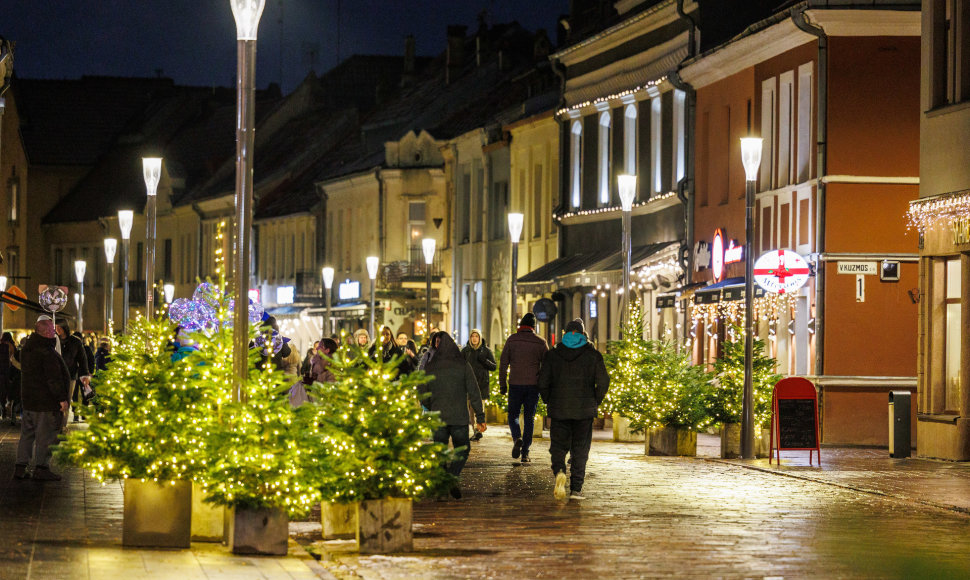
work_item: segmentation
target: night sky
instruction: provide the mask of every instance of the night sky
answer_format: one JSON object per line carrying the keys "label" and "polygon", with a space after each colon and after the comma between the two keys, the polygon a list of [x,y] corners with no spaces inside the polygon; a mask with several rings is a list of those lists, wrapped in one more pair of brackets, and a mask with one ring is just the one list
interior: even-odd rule
{"label": "night sky", "polygon": [[[185,86],[235,85],[236,63],[235,27],[228,0],[3,0],[0,36],[16,41],[14,70],[20,78],[78,78],[83,75],[154,76],[159,72]],[[418,55],[431,56],[444,50],[447,24],[464,24],[473,32],[477,27],[477,15],[485,8],[490,23],[516,20],[530,30],[544,27],[554,42],[557,17],[568,12],[568,0],[268,0],[259,27],[257,74],[257,88],[282,80],[283,92],[292,91],[312,67],[319,74],[337,64],[337,9],[340,5],[340,59],[353,54],[403,54],[404,36],[415,34]]]}

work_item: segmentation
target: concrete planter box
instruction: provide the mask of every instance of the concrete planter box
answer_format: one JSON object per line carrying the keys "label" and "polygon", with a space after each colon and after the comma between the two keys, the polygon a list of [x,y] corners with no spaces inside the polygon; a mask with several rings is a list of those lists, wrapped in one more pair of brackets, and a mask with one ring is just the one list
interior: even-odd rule
{"label": "concrete planter box", "polygon": [[[542,416],[536,415],[534,420],[533,435],[533,439],[541,439],[542,437],[543,428],[544,420]],[[520,414],[519,418],[519,422],[520,428],[524,428],[524,415]]]}
{"label": "concrete planter box", "polygon": [[192,488],[190,481],[165,482],[144,481],[128,478],[124,483],[123,527],[122,544],[126,547],[145,547],[186,549],[190,547],[191,529]]}
{"label": "concrete planter box", "polygon": [[645,451],[647,455],[666,456],[696,456],[697,444],[697,433],[689,430],[669,427],[648,430],[645,442]]}
{"label": "concrete planter box", "polygon": [[635,433],[631,432],[629,419],[621,416],[615,412],[612,417],[612,422],[613,440],[617,442],[641,442],[645,441],[645,432]]}
{"label": "concrete planter box", "polygon": [[366,500],[359,503],[357,519],[357,534],[358,548],[361,553],[385,553],[411,551],[413,547],[412,518],[412,499],[386,498],[378,500]]}
{"label": "concrete planter box", "polygon": [[226,510],[230,520],[229,533],[229,544],[233,553],[248,555],[269,555],[286,556],[288,547],[288,516],[281,508],[258,508],[236,507]]}
{"label": "concrete planter box", "polygon": [[224,542],[226,538],[226,511],[224,506],[204,502],[204,493],[201,485],[193,482],[192,487],[191,518],[191,540],[197,542]]}
{"label": "concrete planter box", "polygon": [[486,423],[498,425],[507,423],[508,416],[506,410],[499,407],[497,404],[492,403],[485,406],[486,419]]}
{"label": "concrete planter box", "polygon": [[721,446],[720,457],[727,459],[735,459],[741,457],[741,427],[739,423],[728,423],[721,426]]}
{"label": "concrete planter box", "polygon": [[327,540],[344,539],[355,539],[357,531],[357,519],[359,507],[359,502],[343,503],[321,502],[321,519],[323,538]]}
{"label": "concrete planter box", "polygon": [[755,454],[757,458],[766,458],[770,456],[770,438],[771,432],[770,428],[763,428],[755,432]]}

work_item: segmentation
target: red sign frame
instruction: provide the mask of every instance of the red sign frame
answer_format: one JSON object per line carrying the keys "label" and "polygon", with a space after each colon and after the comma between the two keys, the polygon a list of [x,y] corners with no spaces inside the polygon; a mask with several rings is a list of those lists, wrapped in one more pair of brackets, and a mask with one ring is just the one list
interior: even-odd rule
{"label": "red sign frame", "polygon": [[[812,466],[812,452],[816,451],[820,467],[820,435],[817,391],[813,383],[805,378],[797,377],[790,377],[777,382],[773,390],[772,403],[772,414],[770,434],[769,464],[776,458],[780,465],[780,450],[810,450],[809,461]],[[779,400],[811,400],[813,404],[813,413],[815,436],[815,447],[781,447],[780,435]]]}

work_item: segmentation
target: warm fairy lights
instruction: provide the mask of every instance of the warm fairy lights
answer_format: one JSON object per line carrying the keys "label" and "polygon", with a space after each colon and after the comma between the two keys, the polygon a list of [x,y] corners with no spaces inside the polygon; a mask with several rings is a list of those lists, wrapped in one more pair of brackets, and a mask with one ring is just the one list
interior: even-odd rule
{"label": "warm fairy lights", "polygon": [[656,88],[668,79],[666,75],[654,80],[653,80],[631,89],[605,96],[589,101],[576,104],[570,107],[561,109],[556,112],[556,115],[560,117],[564,115],[570,116],[574,115],[581,110],[588,107],[596,107],[604,104],[608,104],[612,101],[617,100],[622,100],[634,96],[638,93],[645,92],[650,96],[654,96],[660,91]]}
{"label": "warm fairy lights", "polygon": [[[560,222],[569,218],[580,216],[599,215],[601,214],[614,213],[619,217],[622,212],[622,208],[618,206],[612,206],[593,209],[577,210],[555,214],[553,218]],[[676,195],[676,192],[666,192],[666,193],[654,195],[645,201],[635,203],[631,206],[635,209],[653,204],[668,199]]]}
{"label": "warm fairy lights", "polygon": [[928,230],[953,230],[955,238],[959,235],[961,228],[965,230],[970,226],[970,190],[944,194],[928,198],[911,201],[907,217],[909,227],[917,230],[921,236]]}

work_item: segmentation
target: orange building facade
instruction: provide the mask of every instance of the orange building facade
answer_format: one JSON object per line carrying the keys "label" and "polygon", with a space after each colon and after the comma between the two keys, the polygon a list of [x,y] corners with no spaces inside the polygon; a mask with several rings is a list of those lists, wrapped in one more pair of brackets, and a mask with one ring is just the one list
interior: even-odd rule
{"label": "orange building facade", "polygon": [[[906,228],[907,203],[919,196],[920,13],[893,9],[867,11],[822,8],[780,14],[752,27],[731,41],[684,63],[680,76],[695,89],[696,114],[692,281],[700,287],[680,297],[689,314],[695,360],[710,363],[717,357],[721,343],[743,319],[744,261],[780,249],[794,250],[808,261],[813,272],[805,286],[787,296],[755,294],[759,335],[783,376],[807,376],[819,389],[823,445],[887,445],[889,391],[916,391],[917,330],[918,306],[911,291],[919,285],[917,233]],[[763,152],[756,187],[754,244],[745,245],[745,181],[739,138],[762,136]],[[721,254],[712,237],[719,229],[728,252]],[[715,280],[712,264],[724,257],[724,272]]]}

